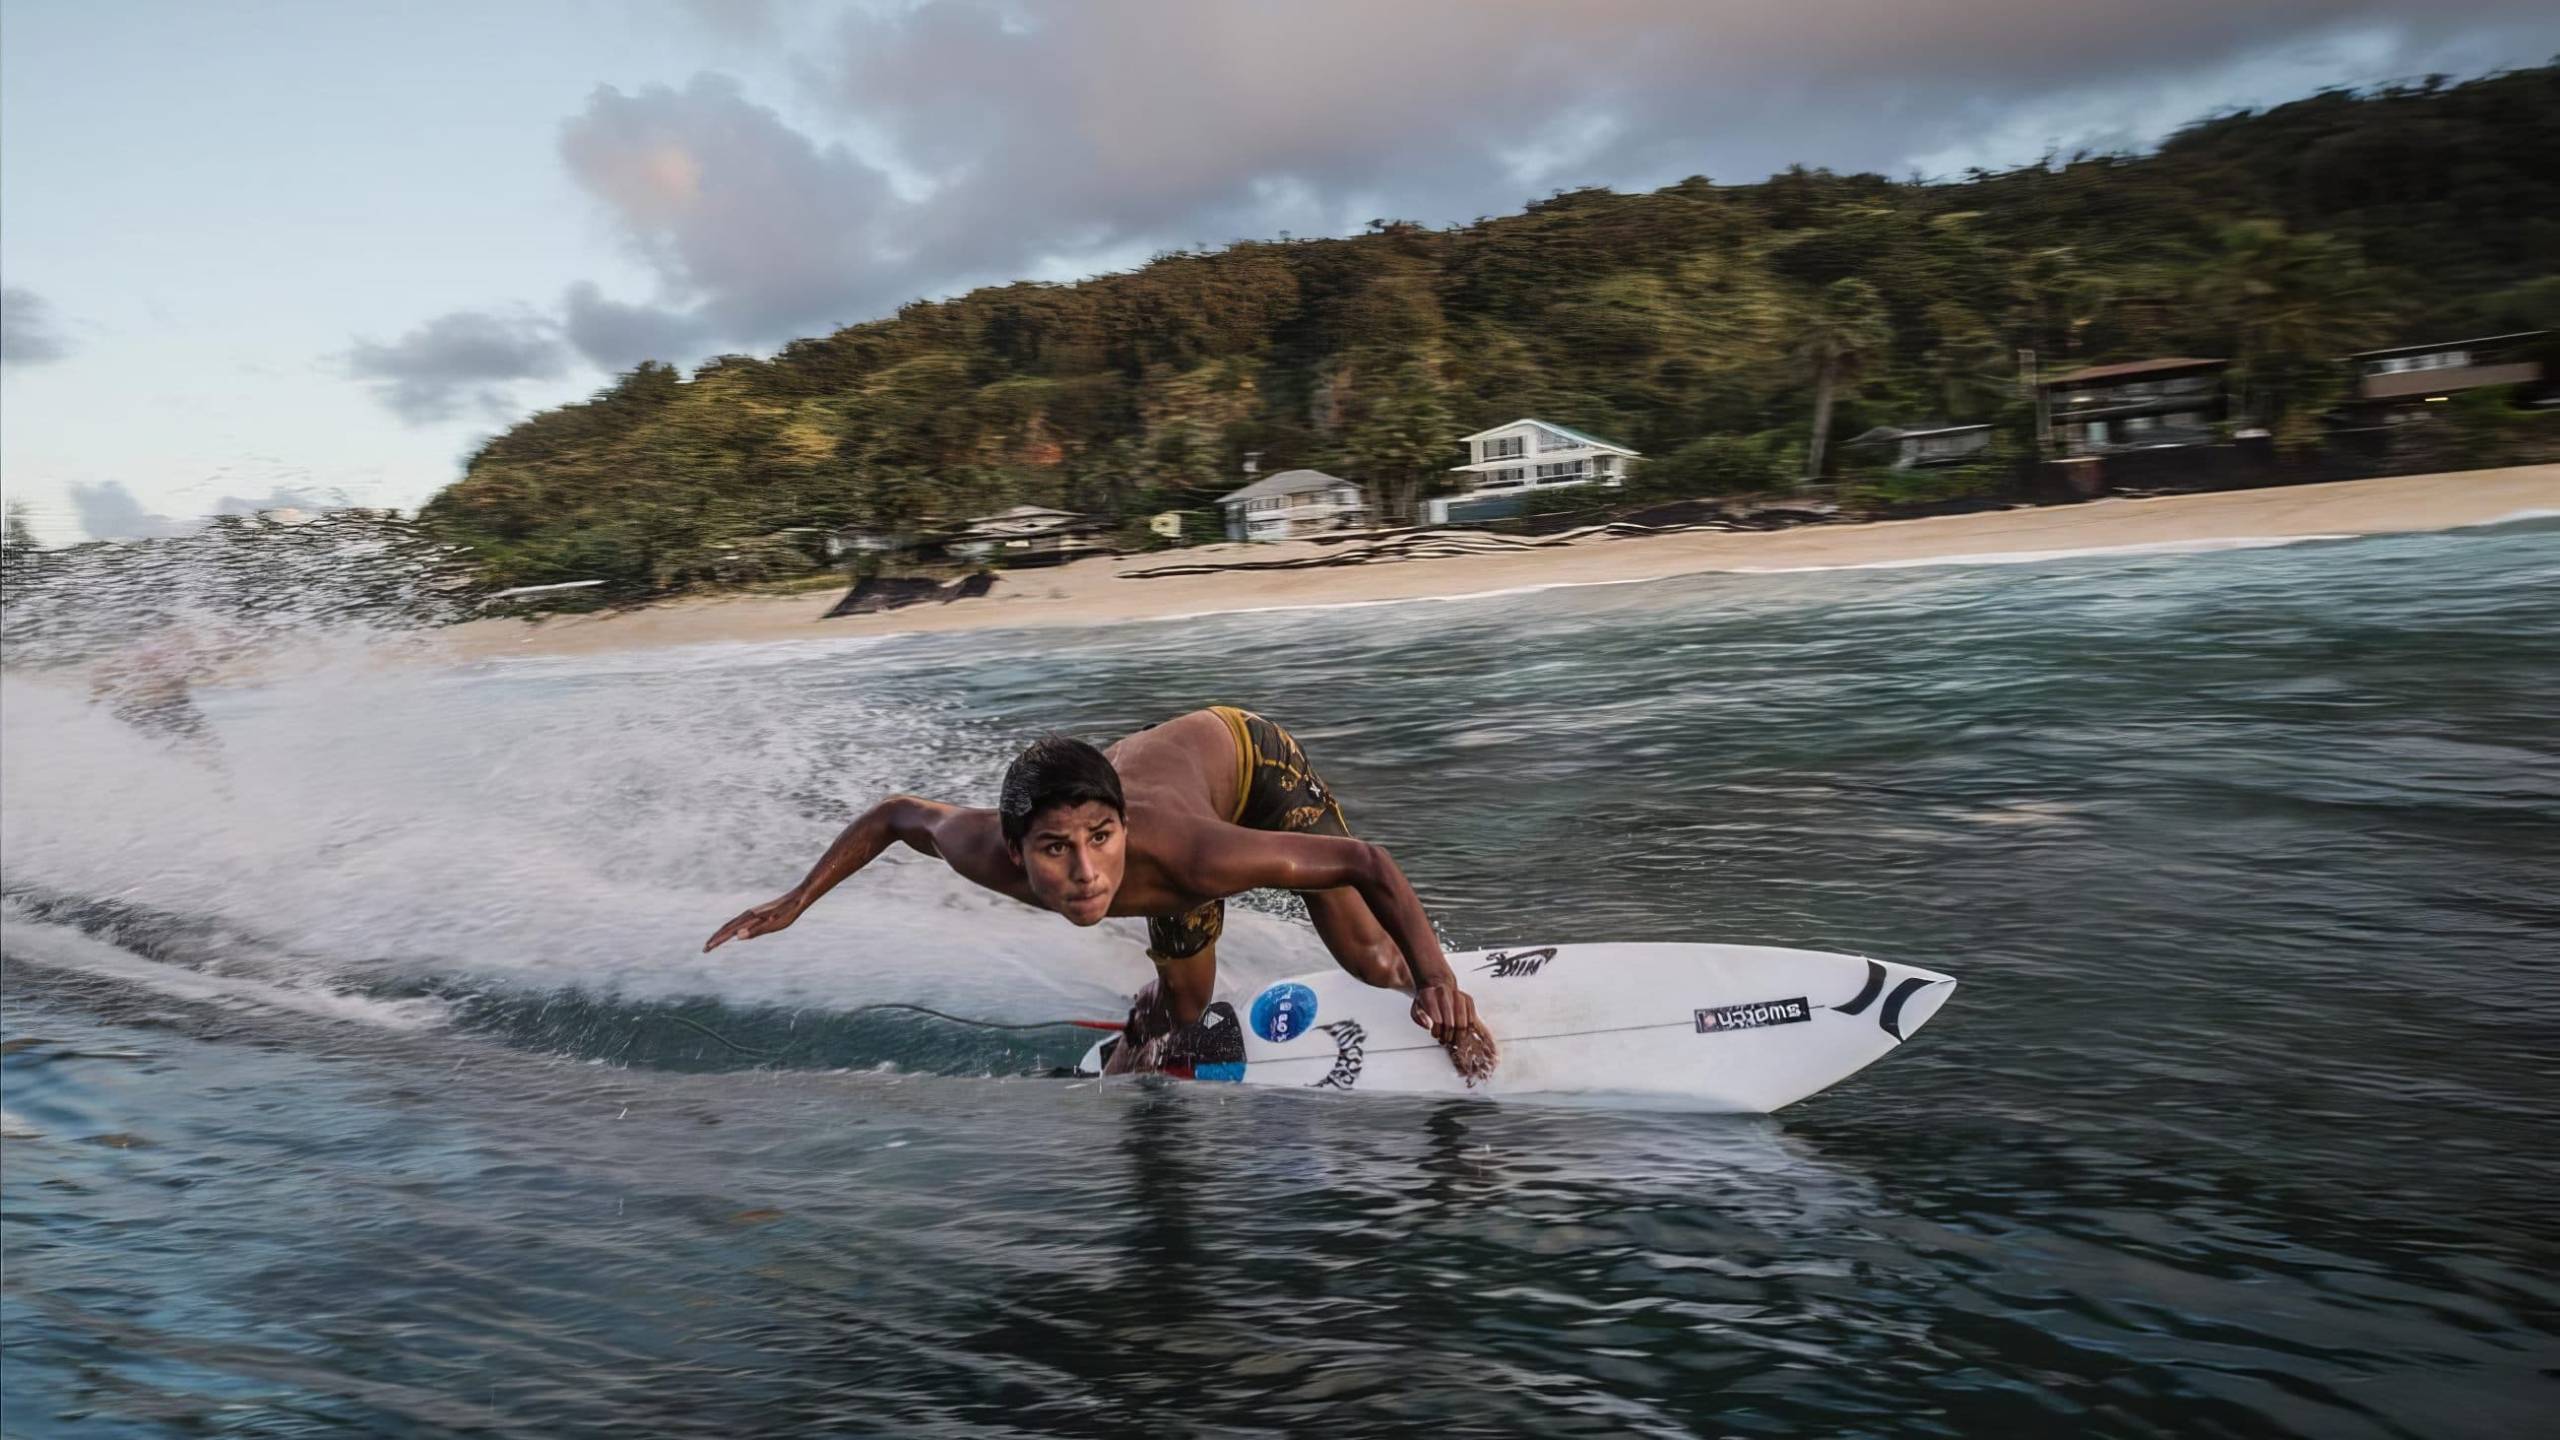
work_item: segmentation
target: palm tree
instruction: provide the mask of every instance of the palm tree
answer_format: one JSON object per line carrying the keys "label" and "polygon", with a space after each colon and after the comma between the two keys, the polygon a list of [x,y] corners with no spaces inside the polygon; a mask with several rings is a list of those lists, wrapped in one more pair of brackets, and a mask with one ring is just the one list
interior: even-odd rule
{"label": "palm tree", "polygon": [[1856,379],[1891,343],[1881,298],[1873,286],[1863,279],[1847,278],[1830,283],[1801,321],[1791,349],[1801,370],[1811,375],[1817,391],[1804,483],[1814,483],[1822,473],[1835,392],[1839,383]]}
{"label": "palm tree", "polygon": [[1927,316],[1938,340],[1923,358],[1946,420],[1957,423],[1969,422],[1995,410],[2008,395],[2013,384],[2005,370],[2010,358],[1998,334],[1973,311],[1952,301],[1930,305]]}
{"label": "palm tree", "polygon": [[2088,262],[2073,246],[2052,246],[2029,251],[2014,262],[2009,275],[2011,330],[2029,336],[2029,343],[2044,352],[2075,360],[2083,354],[2086,331],[2105,315],[2116,298],[2117,277]]}
{"label": "palm tree", "polygon": [[2380,290],[2356,246],[2324,235],[2292,233],[2277,221],[2250,221],[2227,227],[2220,237],[2220,251],[2199,273],[2191,295],[2212,325],[2228,338],[2245,412],[2269,426],[2279,426],[2295,410],[2315,410],[2340,379],[2336,358],[2367,340],[2385,307]]}

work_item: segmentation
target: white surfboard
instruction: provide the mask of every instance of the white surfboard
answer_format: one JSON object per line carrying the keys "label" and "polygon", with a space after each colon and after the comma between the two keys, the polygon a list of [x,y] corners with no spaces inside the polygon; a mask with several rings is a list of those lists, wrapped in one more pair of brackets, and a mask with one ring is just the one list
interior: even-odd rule
{"label": "white surfboard", "polygon": [[[1357,1093],[1623,1098],[1638,1103],[1711,1112],[1769,1113],[1837,1083],[1891,1052],[1936,1013],[1957,986],[1949,976],[1903,964],[1807,950],[1711,944],[1623,943],[1503,948],[1447,957],[1502,1050],[1496,1074],[1471,1089],[1455,1072],[1444,1050],[1409,1019],[1409,998],[1332,970],[1277,981],[1238,1003],[1213,1006],[1197,1060],[1167,1072],[1193,1079]],[[1079,1074],[1101,1074],[1116,1035],[1093,1046],[1078,1067]],[[1228,1024],[1241,1035],[1240,1048],[1218,1031]]]}

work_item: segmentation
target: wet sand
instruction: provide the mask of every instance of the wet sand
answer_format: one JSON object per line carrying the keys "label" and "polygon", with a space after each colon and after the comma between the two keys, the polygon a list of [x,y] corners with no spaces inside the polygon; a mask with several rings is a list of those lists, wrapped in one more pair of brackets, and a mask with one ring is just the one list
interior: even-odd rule
{"label": "wet sand", "polygon": [[2145,499],[2116,499],[1935,518],[1744,533],[1708,531],[1633,538],[1597,538],[1549,549],[1351,566],[1136,579],[1126,573],[1170,565],[1339,553],[1310,541],[1217,545],[1000,573],[994,591],[983,598],[821,621],[840,592],[688,598],[628,610],[535,620],[481,619],[443,632],[454,659],[473,659],[726,642],[747,643],[928,631],[1107,625],[1234,611],[1446,598],[1555,586],[1631,582],[1707,572],[1758,572],[1931,563],[1970,558],[2017,559],[2132,548],[2207,548],[2261,541],[2433,530],[2492,522],[2534,512],[2560,513],[2560,464]]}

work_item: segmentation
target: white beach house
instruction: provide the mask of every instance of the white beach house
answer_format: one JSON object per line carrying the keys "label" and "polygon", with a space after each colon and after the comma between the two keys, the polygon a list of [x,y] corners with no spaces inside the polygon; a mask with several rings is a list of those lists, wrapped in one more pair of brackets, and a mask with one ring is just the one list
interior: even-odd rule
{"label": "white beach house", "polygon": [[1232,540],[1279,540],[1367,524],[1371,513],[1360,485],[1313,469],[1278,471],[1225,495],[1218,502],[1225,517],[1227,537]]}
{"label": "white beach house", "polygon": [[1525,418],[1465,437],[1469,462],[1452,469],[1465,488],[1458,494],[1428,501],[1424,521],[1431,524],[1461,523],[1516,513],[1523,495],[1556,487],[1593,484],[1617,487],[1641,458],[1638,452],[1553,422]]}

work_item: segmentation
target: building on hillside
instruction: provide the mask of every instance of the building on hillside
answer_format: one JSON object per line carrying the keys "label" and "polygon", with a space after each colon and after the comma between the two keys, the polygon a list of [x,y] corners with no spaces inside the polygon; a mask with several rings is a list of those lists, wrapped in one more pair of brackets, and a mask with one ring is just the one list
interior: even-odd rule
{"label": "building on hillside", "polygon": [[996,514],[973,519],[947,543],[949,551],[975,559],[996,559],[1015,564],[1055,563],[1085,555],[1108,553],[1111,547],[1094,538],[1106,529],[1104,521],[1077,513],[1030,505],[1018,505]]}
{"label": "building on hillside", "polygon": [[1458,494],[1428,501],[1424,518],[1428,524],[1463,523],[1517,513],[1525,495],[1539,490],[1578,485],[1619,486],[1642,458],[1638,452],[1553,422],[1523,419],[1467,436],[1468,462],[1452,469],[1464,488]]}
{"label": "building on hillside", "polygon": [[922,548],[925,538],[917,531],[881,529],[859,526],[844,526],[829,532],[825,540],[826,557],[832,562],[849,556],[907,554]]}
{"label": "building on hillside", "polygon": [[2346,357],[2358,374],[2351,407],[2374,419],[2406,418],[2420,412],[2425,404],[2443,401],[2462,391],[2505,385],[2536,386],[2547,378],[2540,354],[2551,332],[2539,330],[2371,350]]}
{"label": "building on hillside", "polygon": [[2205,443],[2215,438],[2215,426],[2227,415],[2223,378],[2230,361],[2218,358],[2175,357],[2088,367],[2037,382],[2040,430],[2051,435],[2053,453],[2069,457]]}
{"label": "building on hillside", "polygon": [[1849,447],[1895,448],[1896,455],[1891,468],[1899,470],[1960,463],[1987,450],[1992,435],[1988,423],[1904,429],[1879,425],[1847,442]]}
{"label": "building on hillside", "polygon": [[1259,541],[1302,538],[1310,534],[1368,525],[1372,513],[1364,491],[1358,484],[1316,470],[1299,468],[1262,477],[1219,498],[1228,539]]}

